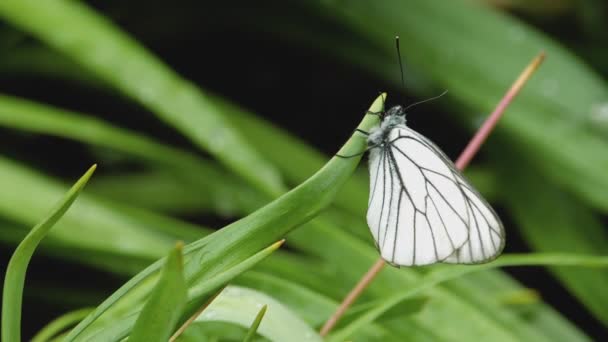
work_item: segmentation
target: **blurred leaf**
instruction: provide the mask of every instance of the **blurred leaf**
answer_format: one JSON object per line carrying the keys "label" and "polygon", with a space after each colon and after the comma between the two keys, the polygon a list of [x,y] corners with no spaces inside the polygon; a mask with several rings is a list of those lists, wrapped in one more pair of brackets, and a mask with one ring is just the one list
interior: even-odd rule
{"label": "blurred leaf", "polygon": [[45,342],[50,340],[54,337],[59,333],[63,332],[66,328],[70,327],[77,323],[88,315],[93,309],[91,308],[85,308],[69,312],[64,314],[50,322],[46,325],[33,337],[32,336],[31,342]]}
{"label": "blurred leaf", "polygon": [[[297,280],[287,279],[283,276],[277,276],[270,272],[264,273],[253,271],[249,271],[235,280],[235,284],[240,284],[252,287],[259,291],[261,291],[283,304],[300,317],[312,327],[319,327],[323,324],[325,320],[338,306],[338,301],[300,285]],[[364,340],[372,341],[379,339],[385,341],[389,341],[390,332],[385,328],[377,324],[371,324],[358,334]],[[326,285],[331,283],[330,279],[323,277],[314,277],[321,283]],[[309,274],[313,273],[315,269],[301,269],[302,272]],[[403,340],[399,337],[396,341]]]}
{"label": "blurred leaf", "polygon": [[[570,196],[544,180],[535,169],[526,163],[522,163],[519,168],[508,170],[508,176],[512,181],[502,191],[508,207],[513,214],[515,220],[521,228],[520,232],[534,250],[545,252],[565,252],[604,255],[608,252],[608,235],[600,221],[590,210]],[[608,283],[608,271],[573,268],[551,267],[550,269],[571,292],[601,321],[608,326],[608,295],[604,289],[604,284]],[[496,160],[502,167],[500,169],[506,170],[504,163],[512,157],[505,153],[502,157]]]}
{"label": "blurred leaf", "polygon": [[215,299],[197,320],[198,322],[203,321],[220,321],[231,322],[246,327],[250,327],[252,322],[262,307],[267,306],[269,307],[257,331],[261,335],[273,341],[321,341],[319,335],[313,330],[309,326],[282,304],[271,297],[254,290],[246,288],[234,286],[229,286]]}
{"label": "blurred leaf", "polygon": [[195,85],[183,79],[138,43],[118,29],[108,20],[102,17],[80,2],[61,0],[54,0],[42,2],[31,0],[10,0],[0,3],[0,16],[17,27],[33,35],[69,57],[94,74],[107,84],[151,110],[162,120],[182,133],[200,147],[208,151],[228,167],[263,193],[276,196],[284,191],[278,172],[268,163],[259,156],[222,117],[215,107]]}
{"label": "blurred leaf", "polygon": [[21,331],[22,297],[26,271],[30,260],[35,250],[38,245],[54,225],[65,213],[70,207],[95,170],[96,165],[93,165],[73,186],[45,219],[33,228],[19,245],[13,254],[7,266],[5,275],[2,305],[2,341],[21,341]]}
{"label": "blurred leaf", "polygon": [[[161,251],[168,250],[175,240],[154,231],[158,227],[163,225],[163,221],[155,222],[140,223],[135,222],[127,216],[116,211],[114,206],[105,205],[96,199],[84,194],[72,209],[61,221],[58,227],[50,233],[50,237],[75,247],[79,247],[84,252],[96,252],[114,254],[118,251],[124,255],[132,255],[135,259],[144,257],[151,258],[157,258],[161,256]],[[65,191],[65,187],[50,178],[7,159],[0,157],[0,189],[0,214],[13,221],[27,225],[34,224],[36,219],[49,210],[49,203],[60,194]],[[122,238],[116,240],[117,235]]]}
{"label": "blurred leaf", "polygon": [[189,327],[185,332],[176,339],[177,342],[199,342],[201,341],[220,342],[228,341],[233,342],[242,341],[246,333],[245,328],[230,323],[218,322],[198,322]]}
{"label": "blurred leaf", "polygon": [[145,342],[150,342],[155,341],[164,342],[168,340],[172,333],[185,305],[187,297],[187,287],[183,273],[182,243],[178,243],[176,247],[169,253],[157,284],[150,294],[149,298],[140,312],[128,340],[134,342],[140,341]]}
{"label": "blurred leaf", "polygon": [[[374,320],[379,323],[383,321],[388,321],[402,318],[402,317],[411,315],[420,312],[428,302],[428,298],[424,297],[414,298],[405,299],[396,304],[390,309],[384,312]],[[337,327],[348,325],[358,317],[367,311],[379,305],[382,300],[382,298],[362,304],[356,305],[349,309],[340,321]]]}
{"label": "blurred leaf", "polygon": [[[79,141],[90,145],[103,147],[122,152],[170,170],[184,188],[195,187],[197,196],[206,199],[220,211],[231,201],[240,206],[255,209],[264,203],[261,195],[255,193],[241,181],[210,162],[205,161],[193,154],[155,141],[148,137],[128,129],[117,127],[91,116],[60,109],[9,96],[0,95],[0,125],[24,131],[51,135]],[[120,183],[104,191],[114,191],[113,196],[123,196],[126,188],[132,193],[137,183],[133,184],[131,179],[125,179]],[[152,196],[146,197],[170,199],[169,193],[160,193],[164,188],[147,184],[145,188]],[[123,188],[120,193],[115,190]]]}
{"label": "blurred leaf", "polygon": [[353,322],[346,327],[335,333],[330,336],[330,341],[343,341],[349,337],[360,328],[373,321],[392,308],[404,300],[429,289],[441,283],[464,275],[469,273],[492,268],[508,266],[543,265],[556,265],[586,267],[608,267],[608,256],[599,257],[595,256],[559,254],[539,254],[513,255],[504,255],[489,264],[459,266],[451,265],[438,268],[423,279],[412,288],[406,291],[387,296],[385,300]]}

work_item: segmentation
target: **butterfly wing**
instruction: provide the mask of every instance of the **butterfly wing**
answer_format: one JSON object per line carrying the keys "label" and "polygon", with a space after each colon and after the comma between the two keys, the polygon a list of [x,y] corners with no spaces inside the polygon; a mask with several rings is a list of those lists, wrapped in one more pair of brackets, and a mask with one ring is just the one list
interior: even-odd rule
{"label": "butterfly wing", "polygon": [[489,261],[500,253],[504,245],[504,232],[501,222],[488,204],[466,181],[448,158],[432,142],[402,124],[391,129],[387,142],[384,146],[372,150],[370,154],[370,194],[367,220],[382,257],[389,262],[400,266],[423,265],[439,262],[458,263],[477,263]]}

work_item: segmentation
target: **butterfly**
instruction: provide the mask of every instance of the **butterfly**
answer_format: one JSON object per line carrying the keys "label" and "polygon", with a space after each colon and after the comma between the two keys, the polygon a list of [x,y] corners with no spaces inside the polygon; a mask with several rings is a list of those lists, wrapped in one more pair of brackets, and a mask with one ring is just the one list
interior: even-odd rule
{"label": "butterfly", "polygon": [[446,155],[432,142],[406,125],[406,112],[402,106],[395,106],[384,112],[378,113],[382,119],[378,126],[366,133],[369,153],[370,189],[367,217],[367,222],[382,258],[395,266],[416,266],[437,263],[477,264],[494,260],[502,251],[505,244],[504,228],[497,214],[483,198],[465,179]]}

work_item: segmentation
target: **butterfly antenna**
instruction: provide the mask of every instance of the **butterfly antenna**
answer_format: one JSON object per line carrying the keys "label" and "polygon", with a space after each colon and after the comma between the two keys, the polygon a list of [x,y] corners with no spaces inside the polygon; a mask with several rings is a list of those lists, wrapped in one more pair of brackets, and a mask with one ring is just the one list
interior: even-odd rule
{"label": "butterfly antenna", "polygon": [[420,104],[432,101],[437,99],[445,95],[448,91],[446,90],[442,93],[434,97],[417,102],[411,104],[404,108],[404,112],[405,111],[410,108]]}
{"label": "butterfly antenna", "polygon": [[396,48],[399,65],[401,74],[401,83],[404,93],[405,91],[404,73],[401,55],[400,50],[400,40],[399,36],[396,36],[395,39]]}

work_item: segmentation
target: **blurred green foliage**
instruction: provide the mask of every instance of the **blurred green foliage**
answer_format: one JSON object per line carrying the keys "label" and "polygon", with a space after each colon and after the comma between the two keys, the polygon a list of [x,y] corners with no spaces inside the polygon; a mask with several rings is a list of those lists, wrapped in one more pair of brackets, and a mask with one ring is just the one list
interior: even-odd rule
{"label": "blurred green foliage", "polygon": [[[229,281],[239,285],[239,297],[229,290],[177,340],[190,341],[205,339],[243,340],[263,304],[269,308],[257,331],[264,338],[277,340],[291,332],[293,340],[319,340],[315,332],[377,256],[365,224],[368,181],[364,173],[355,171],[358,160],[332,160],[289,133],[238,105],[233,99],[220,97],[190,82],[114,22],[125,5],[111,2],[103,13],[77,0],[7,0],[0,2],[0,16],[6,24],[0,29],[0,77],[27,80],[31,76],[69,81],[92,92],[118,98],[146,111],[167,131],[177,132],[188,143],[169,145],[162,138],[86,114],[7,94],[0,96],[0,126],[25,140],[41,135],[68,140],[93,152],[99,159],[102,171],[40,247],[43,255],[132,278],[102,304],[83,301],[82,306],[98,306],[74,330],[68,331],[83,315],[66,314],[42,331],[40,341],[49,338],[121,340],[134,328],[140,339],[149,340],[146,335],[172,332]],[[472,168],[470,178],[504,213],[508,236],[519,235],[535,254],[506,256],[490,264],[471,268],[434,266],[429,268],[385,269],[337,329],[333,339],[363,341],[442,340],[549,341],[590,339],[580,328],[537,297],[518,304],[506,304],[504,299],[530,290],[496,267],[512,265],[546,265],[558,281],[605,327],[608,323],[607,270],[587,267],[604,265],[608,242],[605,215],[608,210],[608,88],[604,79],[608,69],[605,47],[600,44],[607,30],[599,1],[542,2],[531,7],[520,1],[342,1],[270,1],[267,8],[243,5],[219,16],[211,3],[208,11],[195,14],[178,5],[148,28],[148,35],[178,35],[198,24],[210,31],[238,21],[241,31],[250,31],[354,67],[394,85],[400,84],[392,38],[397,33],[408,46],[402,51],[407,67],[407,91],[421,97],[435,95],[441,88],[450,90],[444,101],[451,123],[465,134],[472,133],[485,113],[490,111],[522,68],[542,49],[548,54],[545,63],[510,108],[484,150],[485,162]],[[62,180],[23,153],[0,156],[0,242],[15,247],[67,188]],[[532,25],[570,14],[581,28],[580,41],[549,31],[544,33]],[[218,231],[183,220],[183,216],[192,214],[242,219]],[[158,273],[176,240],[187,241],[183,261],[172,253],[162,276]],[[172,318],[157,330],[144,329],[160,311]],[[365,141],[353,137],[343,147],[351,152],[361,150]],[[114,160],[128,160],[134,167],[127,170],[112,167]],[[168,312],[170,301],[180,302],[187,287],[187,303]],[[290,251],[275,251],[285,234]],[[37,296],[52,301],[53,291],[42,289]],[[364,106],[359,113],[332,113],[342,118],[364,114]],[[376,123],[369,116],[361,123],[365,129]],[[319,122],[318,134],[334,135]],[[355,127],[341,127],[345,137]],[[10,326],[19,330],[18,314]],[[220,53],[210,45],[206,54]],[[70,278],[56,280],[68,287]],[[276,93],[255,96],[282,97]]]}

